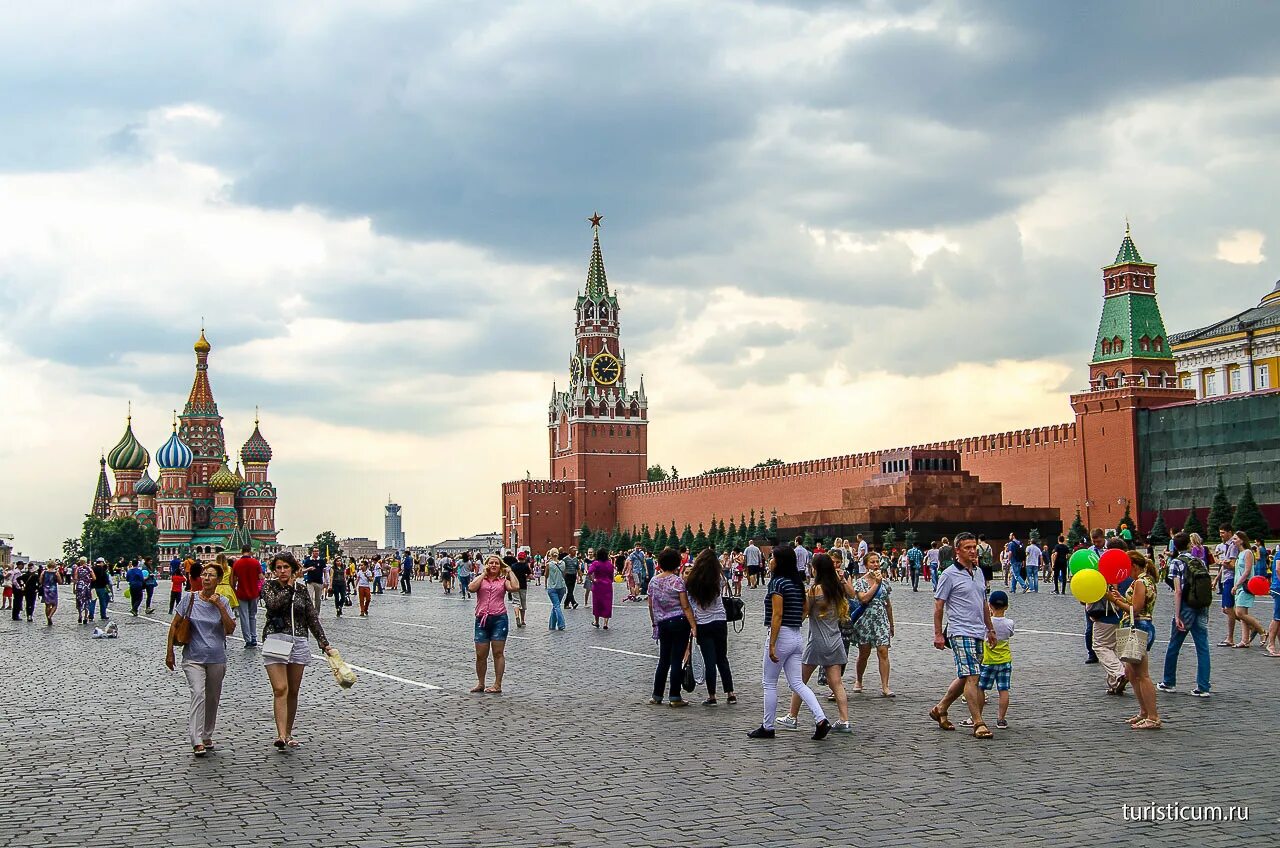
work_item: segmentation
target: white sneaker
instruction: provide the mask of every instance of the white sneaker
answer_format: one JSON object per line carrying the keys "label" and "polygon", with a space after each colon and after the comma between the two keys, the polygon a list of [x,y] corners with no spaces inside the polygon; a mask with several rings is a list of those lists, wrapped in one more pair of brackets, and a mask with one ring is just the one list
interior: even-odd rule
{"label": "white sneaker", "polygon": [[776,727],[785,729],[794,730],[797,728],[797,719],[789,716],[784,716],[776,718],[775,723]]}
{"label": "white sneaker", "polygon": [[1163,681],[1156,683],[1156,689],[1162,692],[1173,693],[1177,692],[1175,686],[1170,686],[1166,685]]}
{"label": "white sneaker", "polygon": [[852,733],[853,731],[851,724],[847,721],[837,721],[832,724],[832,732],[845,733]]}

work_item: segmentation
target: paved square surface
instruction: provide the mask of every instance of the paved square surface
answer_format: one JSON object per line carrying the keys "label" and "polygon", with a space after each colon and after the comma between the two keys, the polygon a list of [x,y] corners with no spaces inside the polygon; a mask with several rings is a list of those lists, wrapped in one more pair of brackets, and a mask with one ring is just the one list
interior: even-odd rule
{"label": "paved square surface", "polygon": [[[77,624],[69,588],[53,628],[0,616],[0,769],[6,813],[0,819],[0,845],[207,845],[696,846],[912,845],[925,843],[1094,844],[1274,845],[1280,835],[1275,766],[1277,662],[1252,649],[1213,648],[1213,698],[1193,699],[1194,647],[1184,647],[1178,694],[1158,696],[1165,729],[1141,734],[1120,723],[1134,708],[1133,699],[1107,697],[1100,667],[1083,665],[1082,608],[1067,596],[1018,594],[1009,613],[1016,621],[1011,727],[987,743],[940,730],[925,715],[952,677],[950,655],[931,648],[931,593],[894,585],[897,637],[892,651],[894,699],[880,699],[872,661],[866,694],[850,696],[854,733],[811,742],[809,733],[780,731],[773,742],[746,739],[761,718],[762,590],[747,591],[748,626],[729,640],[739,705],[680,709],[647,706],[656,654],[644,605],[617,602],[611,630],[593,630],[587,607],[568,613],[568,631],[548,634],[546,592],[532,586],[530,623],[508,642],[509,666],[502,696],[467,694],[474,681],[470,605],[420,580],[412,596],[376,595],[369,620],[324,610],[325,631],[350,663],[365,669],[353,690],[339,690],[322,661],[307,670],[296,729],[305,746],[284,755],[272,749],[271,696],[260,655],[232,638],[214,756],[194,760],[182,736],[189,698],[185,680],[162,666],[166,614],[134,619],[116,603],[119,640],[94,640]],[[1159,824],[1122,822],[1123,803],[1248,804],[1248,822]],[[1210,642],[1223,638],[1223,620],[1214,606]],[[1168,622],[1168,599],[1161,595],[1158,621]],[[1162,661],[1167,622],[1153,659]]]}

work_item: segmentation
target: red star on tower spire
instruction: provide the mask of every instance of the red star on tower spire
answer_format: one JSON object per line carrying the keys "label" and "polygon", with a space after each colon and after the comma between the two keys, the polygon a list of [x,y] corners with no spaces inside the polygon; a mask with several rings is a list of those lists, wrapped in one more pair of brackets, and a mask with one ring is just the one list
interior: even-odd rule
{"label": "red star on tower spire", "polygon": [[591,224],[593,228],[599,228],[601,222],[604,218],[598,212],[594,212],[592,216],[587,219]]}

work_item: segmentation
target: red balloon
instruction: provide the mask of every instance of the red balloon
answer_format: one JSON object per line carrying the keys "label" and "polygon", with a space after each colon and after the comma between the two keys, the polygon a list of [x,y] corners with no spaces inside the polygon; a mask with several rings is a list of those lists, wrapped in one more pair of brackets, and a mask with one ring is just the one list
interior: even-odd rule
{"label": "red balloon", "polygon": [[1113,585],[1118,584],[1129,577],[1131,573],[1131,561],[1126,551],[1118,549],[1109,549],[1104,552],[1099,560],[1098,569],[1108,583]]}
{"label": "red balloon", "polygon": [[1270,590],[1270,581],[1265,576],[1254,576],[1247,581],[1246,586],[1246,590],[1251,594],[1255,596],[1263,596],[1268,594]]}

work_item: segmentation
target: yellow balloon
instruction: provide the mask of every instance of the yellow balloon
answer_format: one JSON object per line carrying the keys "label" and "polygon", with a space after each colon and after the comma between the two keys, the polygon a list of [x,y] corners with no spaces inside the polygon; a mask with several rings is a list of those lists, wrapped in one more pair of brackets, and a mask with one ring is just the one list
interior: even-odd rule
{"label": "yellow balloon", "polygon": [[616,575],[615,578],[615,582],[618,583],[622,583],[623,579],[622,575]]}
{"label": "yellow balloon", "polygon": [[1083,569],[1075,574],[1071,579],[1070,586],[1072,594],[1078,601],[1088,604],[1098,601],[1105,595],[1107,586],[1105,577],[1098,571],[1091,569]]}

